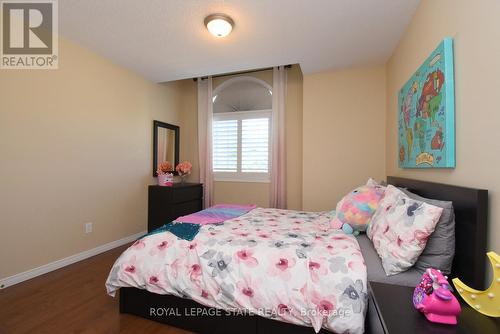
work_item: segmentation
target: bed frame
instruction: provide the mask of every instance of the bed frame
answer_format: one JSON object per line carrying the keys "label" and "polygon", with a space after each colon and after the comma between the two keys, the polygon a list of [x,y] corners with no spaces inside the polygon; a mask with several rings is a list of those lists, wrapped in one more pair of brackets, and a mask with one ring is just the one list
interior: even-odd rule
{"label": "bed frame", "polygon": [[[120,312],[132,314],[180,328],[198,333],[223,334],[239,333],[244,334],[266,333],[281,334],[295,333],[300,334],[313,334],[312,328],[290,324],[253,315],[231,314],[201,305],[191,300],[168,295],[162,295],[151,293],[145,290],[134,288],[120,288]],[[387,180],[389,184],[406,188],[410,191],[427,198],[452,201],[454,205],[456,226],[456,252],[450,278],[458,277],[467,284],[478,289],[483,289],[485,284],[486,248],[488,194],[487,190],[468,188],[389,176]],[[164,308],[166,313],[161,315],[149,313],[153,309]],[[193,310],[203,311],[201,315],[193,315]],[[331,333],[323,329],[320,334]],[[365,332],[370,333],[368,325]],[[172,310],[176,311],[175,315],[171,314]]]}

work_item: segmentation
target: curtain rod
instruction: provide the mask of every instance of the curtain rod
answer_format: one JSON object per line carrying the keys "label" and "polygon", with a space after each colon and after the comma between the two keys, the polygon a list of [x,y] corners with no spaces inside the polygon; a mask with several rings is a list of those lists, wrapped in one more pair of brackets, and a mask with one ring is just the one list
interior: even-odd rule
{"label": "curtain rod", "polygon": [[[264,71],[271,70],[274,68],[272,67],[266,67],[268,68],[263,68],[252,70],[243,71],[233,72],[215,75],[212,76],[212,78],[216,78],[221,77],[236,75],[252,73]],[[290,64],[288,65],[284,65],[285,68],[288,69],[292,67],[292,65]],[[203,76],[205,77],[201,77],[201,80],[204,80],[208,78],[208,76]],[[193,78],[193,81],[197,82],[198,78]]]}

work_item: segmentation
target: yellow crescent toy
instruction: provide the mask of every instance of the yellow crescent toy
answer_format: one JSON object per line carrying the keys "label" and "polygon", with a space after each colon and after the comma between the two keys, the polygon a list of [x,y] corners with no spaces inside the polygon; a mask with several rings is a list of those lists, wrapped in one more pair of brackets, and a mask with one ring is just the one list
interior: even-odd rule
{"label": "yellow crescent toy", "polygon": [[488,252],[487,255],[493,267],[493,281],[488,289],[484,291],[475,290],[466,285],[457,278],[454,278],[452,281],[460,296],[474,309],[481,313],[491,317],[500,317],[500,256],[494,252]]}

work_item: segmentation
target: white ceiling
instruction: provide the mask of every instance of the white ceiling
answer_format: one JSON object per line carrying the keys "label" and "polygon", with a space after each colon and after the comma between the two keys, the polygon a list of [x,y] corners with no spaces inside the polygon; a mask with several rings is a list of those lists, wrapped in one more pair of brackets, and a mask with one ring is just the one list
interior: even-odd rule
{"label": "white ceiling", "polygon": [[[362,65],[381,64],[388,59],[418,6],[420,0],[164,0],[61,0],[59,4],[60,34],[151,80],[158,82],[286,64],[300,63],[304,74],[330,69]],[[218,39],[210,35],[203,24],[204,17],[215,12],[225,12],[235,20],[234,31],[226,38]]]}

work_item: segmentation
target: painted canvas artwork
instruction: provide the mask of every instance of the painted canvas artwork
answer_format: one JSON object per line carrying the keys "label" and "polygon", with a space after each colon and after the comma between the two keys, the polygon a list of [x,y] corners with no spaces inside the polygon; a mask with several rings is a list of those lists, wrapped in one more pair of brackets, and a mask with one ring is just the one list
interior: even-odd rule
{"label": "painted canvas artwork", "polygon": [[454,90],[453,57],[453,39],[445,38],[401,89],[398,98],[398,126],[399,168],[455,168],[455,123]]}

